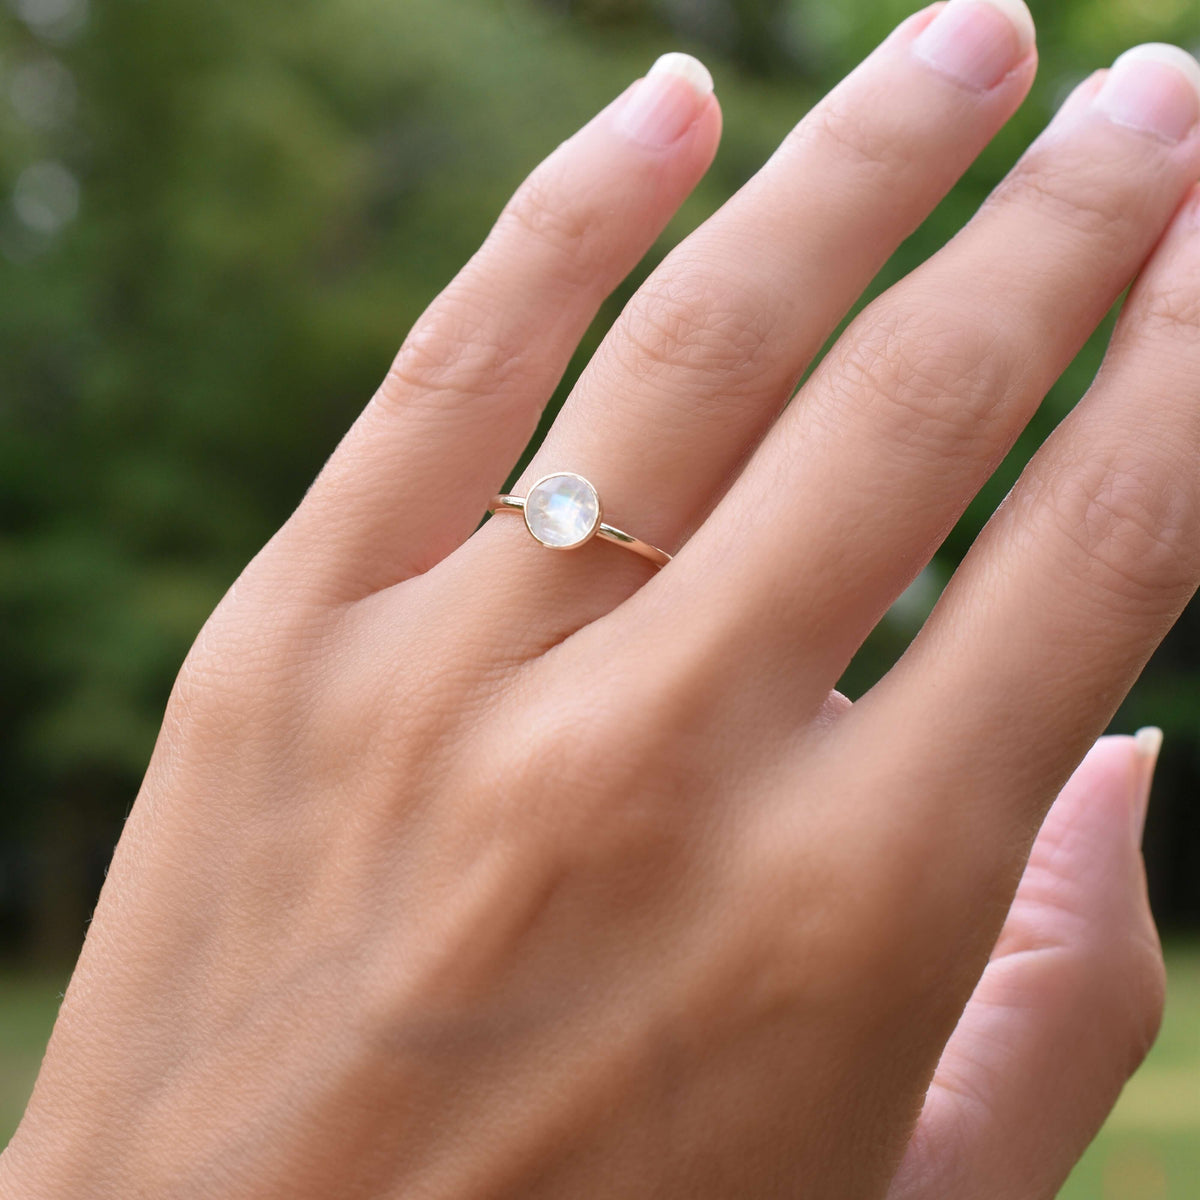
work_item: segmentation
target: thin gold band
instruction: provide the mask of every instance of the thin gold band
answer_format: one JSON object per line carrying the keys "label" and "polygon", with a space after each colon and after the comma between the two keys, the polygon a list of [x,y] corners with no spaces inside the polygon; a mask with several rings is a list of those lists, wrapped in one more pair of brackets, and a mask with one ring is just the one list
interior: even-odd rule
{"label": "thin gold band", "polygon": [[[600,520],[597,524],[592,536],[602,538],[630,550],[653,563],[660,568],[670,562],[672,556],[664,551]],[[517,512],[524,515],[525,497],[509,494],[497,494],[491,501],[488,511],[492,513],[509,512]]]}

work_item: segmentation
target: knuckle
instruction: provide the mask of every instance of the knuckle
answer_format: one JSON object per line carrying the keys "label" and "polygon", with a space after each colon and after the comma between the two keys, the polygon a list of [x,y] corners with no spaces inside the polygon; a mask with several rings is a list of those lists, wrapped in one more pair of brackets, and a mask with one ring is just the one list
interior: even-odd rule
{"label": "knuckle", "polygon": [[771,334],[770,302],[756,303],[744,294],[746,288],[729,285],[719,273],[692,263],[660,272],[645,283],[621,318],[615,345],[625,367],[640,374],[648,369],[657,373],[677,374],[682,371],[706,376],[718,372],[738,379],[762,370],[763,350]]}
{"label": "knuckle", "polygon": [[1158,286],[1139,296],[1136,308],[1129,313],[1142,339],[1157,342],[1165,335],[1173,342],[1186,339],[1190,342],[1200,328],[1200,288],[1193,277],[1184,276]]}
{"label": "knuckle", "polygon": [[196,748],[210,756],[214,745],[224,749],[249,747],[254,741],[249,732],[268,728],[283,736],[296,736],[304,723],[303,704],[296,700],[310,685],[323,634],[319,623],[280,619],[286,627],[272,628],[263,613],[239,612],[235,618],[218,610],[206,623],[178,671],[164,715],[164,725],[177,747]]}
{"label": "knuckle", "polygon": [[867,110],[849,97],[844,97],[835,91],[813,109],[791,132],[785,141],[787,149],[802,147],[814,149],[825,163],[831,162],[873,176],[891,177],[912,172],[911,139],[902,136],[876,111]]}
{"label": "knuckle", "polygon": [[1045,502],[1058,531],[1076,548],[1076,572],[1101,591],[1107,602],[1127,605],[1134,616],[1148,605],[1170,609],[1191,593],[1200,560],[1197,540],[1200,535],[1200,513],[1196,485],[1172,454],[1145,438],[1132,438],[1107,448],[1088,446],[1077,460],[1051,472],[1033,498]]}
{"label": "knuckle", "polygon": [[905,298],[889,299],[871,308],[841,341],[830,378],[835,398],[859,414],[865,407],[874,424],[890,440],[941,455],[949,444],[968,451],[975,443],[990,449],[994,441],[993,423],[999,416],[1012,372],[1012,354],[997,331],[984,322],[975,322],[931,304]]}
{"label": "knuckle", "polygon": [[482,249],[416,322],[395,358],[377,395],[378,402],[412,407],[429,399],[443,405],[441,393],[449,391],[468,399],[506,391],[509,384],[524,377],[539,344],[527,314],[518,306],[490,306],[484,300],[494,289],[481,283],[498,269],[492,250],[497,244],[518,243],[525,258],[535,257],[533,272],[543,293],[572,295],[579,288],[609,287],[616,239],[621,236],[608,215],[564,185],[560,170],[547,163],[533,172],[506,204]]}
{"label": "knuckle", "polygon": [[1040,148],[1026,157],[998,186],[988,201],[988,206],[1000,204],[1030,208],[1105,249],[1115,252],[1126,248],[1135,231],[1146,224],[1146,181],[1130,171],[1123,175],[1113,170],[1111,156],[1068,151],[1061,144],[1050,148]]}
{"label": "knuckle", "polygon": [[620,776],[603,752],[602,745],[586,711],[576,711],[570,703],[556,705],[553,711],[526,710],[519,726],[492,727],[485,736],[486,750],[469,757],[490,762],[492,785],[488,803],[494,816],[502,823],[520,830],[525,843],[560,849],[575,841],[579,826],[586,824],[584,814],[600,814],[610,819],[603,800]]}
{"label": "knuckle", "polygon": [[466,398],[481,397],[504,389],[507,382],[521,373],[528,356],[530,340],[520,328],[484,313],[477,302],[460,293],[467,291],[458,280],[420,317],[401,346],[375,398],[376,403],[413,408],[428,402],[430,407],[443,408],[446,391]]}
{"label": "knuckle", "polygon": [[519,725],[491,721],[485,733],[488,760],[496,763],[497,790],[493,807],[502,821],[526,830],[532,839],[547,845],[564,870],[588,872],[617,866],[623,878],[630,878],[640,867],[671,860],[686,841],[705,786],[700,776],[699,756],[688,710],[695,702],[683,694],[686,688],[628,679],[621,689],[606,686],[602,679],[593,678],[586,695],[572,697],[550,682],[522,704]]}
{"label": "knuckle", "polygon": [[[258,571],[253,564],[246,568],[206,620],[184,660],[177,678],[179,689],[195,699],[208,692],[225,703],[225,693],[259,692],[306,671],[316,656],[329,618],[286,594],[286,584]],[[257,680],[259,687],[249,686]]]}
{"label": "knuckle", "polygon": [[517,239],[542,248],[554,260],[566,283],[586,283],[605,256],[603,251],[608,241],[609,223],[569,186],[565,186],[560,174],[548,161],[528,176],[502,210],[492,235],[501,239],[515,233]]}

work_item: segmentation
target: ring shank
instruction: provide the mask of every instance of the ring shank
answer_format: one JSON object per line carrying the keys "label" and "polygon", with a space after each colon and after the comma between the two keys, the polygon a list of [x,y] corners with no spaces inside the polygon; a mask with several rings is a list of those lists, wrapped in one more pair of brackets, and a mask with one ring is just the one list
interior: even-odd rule
{"label": "ring shank", "polygon": [[[664,566],[671,561],[671,555],[603,521],[598,524],[593,535],[628,549],[660,567]],[[511,512],[524,513],[525,497],[508,494],[499,494],[494,496],[488,507],[489,513]]]}

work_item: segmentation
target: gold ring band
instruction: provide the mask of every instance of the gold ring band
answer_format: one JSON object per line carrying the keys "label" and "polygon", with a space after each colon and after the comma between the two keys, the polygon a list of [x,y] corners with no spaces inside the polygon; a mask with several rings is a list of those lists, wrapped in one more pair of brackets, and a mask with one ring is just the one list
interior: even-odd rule
{"label": "gold ring band", "polygon": [[576,549],[596,537],[615,543],[662,567],[672,559],[670,554],[603,521],[603,508],[596,487],[578,473],[558,471],[547,474],[536,480],[525,497],[504,493],[494,496],[487,510],[492,513],[517,512],[522,514],[526,528],[541,545],[558,550]]}

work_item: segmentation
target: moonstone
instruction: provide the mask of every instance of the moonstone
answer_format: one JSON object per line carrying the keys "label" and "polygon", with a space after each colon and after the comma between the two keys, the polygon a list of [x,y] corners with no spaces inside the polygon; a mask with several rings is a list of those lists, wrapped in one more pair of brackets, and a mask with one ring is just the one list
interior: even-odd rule
{"label": "moonstone", "polygon": [[590,537],[599,522],[600,506],[597,492],[587,481],[573,474],[555,474],[542,479],[532,487],[526,498],[524,510],[527,527],[540,542],[553,548],[569,548],[582,544]]}

